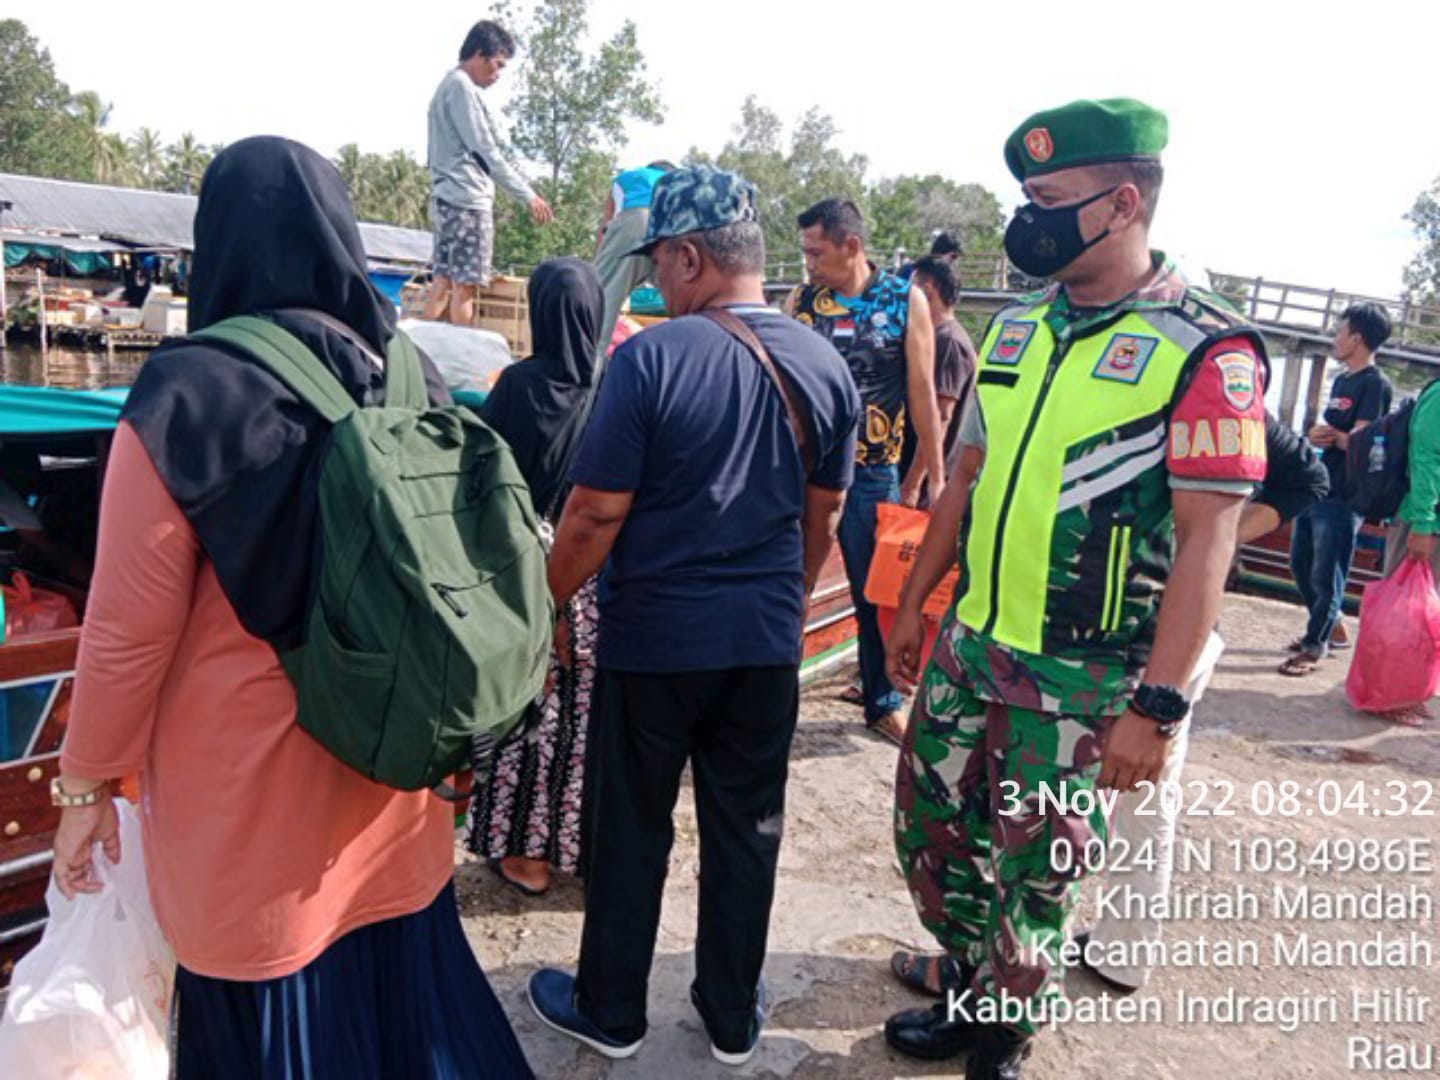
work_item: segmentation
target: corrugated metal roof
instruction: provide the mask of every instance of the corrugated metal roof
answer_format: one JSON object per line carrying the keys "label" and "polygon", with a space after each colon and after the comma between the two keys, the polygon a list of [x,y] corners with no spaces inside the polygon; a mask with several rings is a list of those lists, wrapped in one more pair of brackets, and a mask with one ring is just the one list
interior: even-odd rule
{"label": "corrugated metal roof", "polygon": [[[193,246],[192,224],[198,199],[192,196],[0,173],[0,199],[13,204],[0,217],[6,227],[28,232],[41,232],[124,241],[142,247],[166,247],[190,250]],[[420,264],[430,261],[432,240],[430,233],[388,225],[362,223],[360,228],[367,255],[371,260]]]}
{"label": "corrugated metal roof", "polygon": [[129,246],[116,242],[78,237],[20,231],[6,228],[0,230],[0,236],[7,245],[18,245],[52,247],[67,251],[79,253],[109,253],[131,250]]}

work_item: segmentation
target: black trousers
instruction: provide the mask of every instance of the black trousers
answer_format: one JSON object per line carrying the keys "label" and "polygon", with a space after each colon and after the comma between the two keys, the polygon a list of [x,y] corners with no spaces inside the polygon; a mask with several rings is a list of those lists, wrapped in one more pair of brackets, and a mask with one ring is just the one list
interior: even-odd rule
{"label": "black trousers", "polygon": [[790,665],[667,675],[635,674],[601,670],[599,723],[592,727],[590,849],[586,881],[586,909],[577,987],[581,1011],[611,1036],[630,1041],[645,1034],[648,985],[673,834],[673,814],[686,761],[692,764],[699,833],[701,870],[694,987],[715,1040],[725,1046],[745,1044],[765,953],[782,828],[789,752],[798,713],[798,669]]}

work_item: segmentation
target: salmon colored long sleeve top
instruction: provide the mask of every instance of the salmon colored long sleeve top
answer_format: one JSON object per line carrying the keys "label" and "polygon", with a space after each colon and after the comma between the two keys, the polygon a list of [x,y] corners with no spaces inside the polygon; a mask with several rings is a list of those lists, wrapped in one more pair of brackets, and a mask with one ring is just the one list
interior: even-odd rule
{"label": "salmon colored long sleeve top", "polygon": [[172,499],[134,430],[122,422],[116,433],[104,486],[96,570],[80,644],[75,694],[61,762],[65,774],[96,779],[140,773],[145,854],[152,903],[180,964],[198,974],[244,982],[281,977],[301,969],[346,932],[428,907],[453,873],[452,809],[427,792],[405,793],[371,782],[333,757],[296,724],[296,697],[272,647],[244,630],[190,524]]}

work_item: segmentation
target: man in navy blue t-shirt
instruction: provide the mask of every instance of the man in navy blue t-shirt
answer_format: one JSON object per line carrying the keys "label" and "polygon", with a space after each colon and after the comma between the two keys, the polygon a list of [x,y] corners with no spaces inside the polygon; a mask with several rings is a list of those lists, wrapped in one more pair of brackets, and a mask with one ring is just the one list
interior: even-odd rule
{"label": "man in navy blue t-shirt", "polygon": [[[669,173],[656,184],[643,251],[654,259],[656,281],[674,318],[627,341],[612,358],[573,470],[573,484],[550,560],[550,582],[558,608],[603,564],[599,634],[600,706],[592,726],[595,752],[585,918],[578,975],[543,969],[530,980],[531,1003],[543,1021],[613,1058],[635,1053],[646,1030],[646,991],[671,844],[673,811],[685,763],[693,764],[702,867],[693,1000],[720,1061],[739,1064],[753,1053],[764,1020],[763,965],[780,839],[789,748],[798,712],[798,676],[806,600],[833,543],[854,463],[860,400],[847,366],[828,342],[763,304],[764,249],[751,185],[735,174],[700,166]],[[726,310],[756,337],[777,372],[732,330],[699,312]],[[805,437],[803,455],[786,402],[787,392]]]}

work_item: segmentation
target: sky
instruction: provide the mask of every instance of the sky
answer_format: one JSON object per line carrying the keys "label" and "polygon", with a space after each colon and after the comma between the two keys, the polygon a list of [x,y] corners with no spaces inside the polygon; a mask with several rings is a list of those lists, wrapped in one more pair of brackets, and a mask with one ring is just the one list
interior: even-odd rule
{"label": "sky", "polygon": [[[987,185],[1011,209],[1021,196],[1000,155],[1006,135],[1032,112],[1082,97],[1132,96],[1166,110],[1171,130],[1166,182],[1152,236],[1198,281],[1207,270],[1389,297],[1399,295],[1402,271],[1418,246],[1403,214],[1440,173],[1435,106],[1435,42],[1440,39],[1440,5],[1431,0],[1372,0],[1363,4],[1214,0],[1204,4],[1116,2],[877,3],[728,0],[722,5],[592,0],[590,26],[597,40],[631,19],[668,113],[663,126],[634,125],[621,161],[636,163],[724,146],[750,93],[790,124],[812,105],[834,116],[842,149],[869,157],[869,178],[932,172]],[[170,140],[189,130],[207,144],[263,133],[287,135],[329,154],[348,141],[380,153],[403,147],[424,160],[426,104],[472,22],[489,14],[484,4],[249,0],[245,4],[126,5],[107,0],[3,0],[0,16],[20,18],[44,44],[71,90],[95,89],[112,105],[111,127],[127,134],[146,124]],[[504,80],[490,92],[499,105],[507,93]]]}

